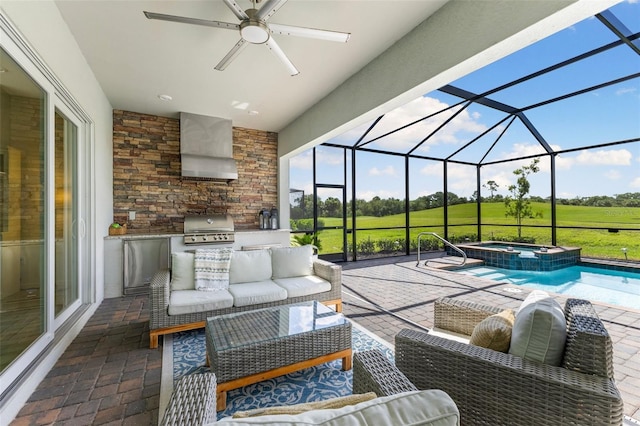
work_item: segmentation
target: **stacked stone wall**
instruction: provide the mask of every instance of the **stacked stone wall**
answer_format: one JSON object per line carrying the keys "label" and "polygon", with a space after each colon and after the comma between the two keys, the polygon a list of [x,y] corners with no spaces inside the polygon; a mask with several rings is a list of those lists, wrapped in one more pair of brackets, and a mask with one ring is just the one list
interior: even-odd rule
{"label": "stacked stone wall", "polygon": [[[236,229],[250,229],[258,227],[258,214],[261,208],[270,208],[277,205],[277,133],[236,127],[233,128],[233,153],[238,169],[238,179],[228,183],[224,181],[194,180],[181,177],[180,140],[180,124],[178,119],[143,114],[119,110],[113,110],[113,181],[114,221],[128,224],[129,233],[148,233],[183,232],[184,215],[219,214],[228,214],[233,217]],[[136,220],[128,220],[129,211],[136,211]]]}

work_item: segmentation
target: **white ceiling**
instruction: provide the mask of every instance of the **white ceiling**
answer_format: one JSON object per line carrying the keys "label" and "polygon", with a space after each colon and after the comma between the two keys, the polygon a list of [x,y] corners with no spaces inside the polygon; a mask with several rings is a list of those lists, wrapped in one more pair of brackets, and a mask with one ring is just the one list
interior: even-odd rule
{"label": "white ceiling", "polygon": [[[278,59],[263,45],[250,45],[223,71],[215,71],[214,67],[240,38],[236,31],[146,19],[143,11],[238,23],[237,19],[221,0],[114,1],[76,0],[57,0],[56,4],[114,109],[174,117],[181,111],[233,119],[234,126],[273,131],[279,131],[445,4],[448,0],[373,1],[357,0],[334,1],[290,0],[267,22],[348,32],[352,36],[346,44],[298,37],[274,36],[279,45],[300,71],[299,75],[292,77]],[[244,10],[251,7],[250,0],[236,0]],[[168,102],[157,99],[160,94],[170,95],[174,99]],[[258,111],[259,115],[250,115],[248,111]]]}

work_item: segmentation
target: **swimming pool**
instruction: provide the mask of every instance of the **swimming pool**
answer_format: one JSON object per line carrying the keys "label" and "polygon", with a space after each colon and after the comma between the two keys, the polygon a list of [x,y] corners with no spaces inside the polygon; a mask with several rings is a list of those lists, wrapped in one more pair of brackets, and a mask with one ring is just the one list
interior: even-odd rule
{"label": "swimming pool", "polygon": [[456,272],[460,273],[485,278],[501,282],[524,286],[533,289],[538,289],[593,301],[597,301],[636,309],[640,309],[640,273],[628,271],[612,270],[582,265],[576,265],[552,271],[540,271],[510,270],[488,266],[484,266],[461,269]]}

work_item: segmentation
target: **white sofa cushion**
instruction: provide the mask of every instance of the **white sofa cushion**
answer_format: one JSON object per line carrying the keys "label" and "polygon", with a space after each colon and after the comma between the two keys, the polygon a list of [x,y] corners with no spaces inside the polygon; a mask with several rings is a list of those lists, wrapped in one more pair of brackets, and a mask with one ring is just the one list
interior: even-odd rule
{"label": "white sofa cushion", "polygon": [[522,303],[516,315],[512,331],[511,344],[508,350],[510,354],[541,363],[559,366],[563,357],[566,339],[566,320],[561,306],[545,292],[537,290],[531,293]]}
{"label": "white sofa cushion", "polygon": [[381,425],[408,425],[455,426],[459,424],[459,412],[455,404],[448,394],[440,390],[425,390],[402,393],[378,398],[357,404],[335,409],[314,410],[295,415],[271,415],[239,419],[226,418],[218,421],[220,425],[280,425],[284,426],[303,425],[348,426]]}
{"label": "white sofa cushion", "polygon": [[270,250],[263,250],[241,251],[235,251],[231,259],[229,274],[229,280],[230,284],[256,282],[270,280],[272,276],[272,263]]}
{"label": "white sofa cushion", "polygon": [[284,288],[287,292],[289,298],[311,295],[331,290],[331,284],[326,280],[314,275],[310,275],[306,276],[302,276],[287,278],[279,278],[273,280],[276,284]]}
{"label": "white sofa cushion", "polygon": [[206,292],[195,290],[179,290],[170,292],[170,300],[168,310],[168,315],[173,315],[188,314],[232,307],[234,300],[232,295],[226,290],[222,290],[215,292]]}
{"label": "white sofa cushion", "polygon": [[234,284],[229,286],[229,291],[233,297],[233,305],[237,307],[277,301],[287,299],[287,291],[270,280],[264,281],[250,283]]}
{"label": "white sofa cushion", "polygon": [[306,245],[298,247],[271,248],[273,278],[287,278],[299,276],[313,275],[313,249],[311,245]]}
{"label": "white sofa cushion", "polygon": [[179,290],[191,290],[195,289],[194,278],[194,254],[186,252],[176,252],[171,254],[171,280],[170,287],[172,291]]}

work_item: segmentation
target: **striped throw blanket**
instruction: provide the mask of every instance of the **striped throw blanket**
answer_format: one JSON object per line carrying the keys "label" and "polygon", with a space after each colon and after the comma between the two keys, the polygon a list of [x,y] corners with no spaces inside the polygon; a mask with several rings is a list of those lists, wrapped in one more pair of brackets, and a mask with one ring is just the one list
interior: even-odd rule
{"label": "striped throw blanket", "polygon": [[229,285],[229,274],[230,262],[233,252],[233,248],[218,248],[216,249],[196,249],[194,259],[194,269],[195,289],[203,291],[218,291],[228,289]]}

